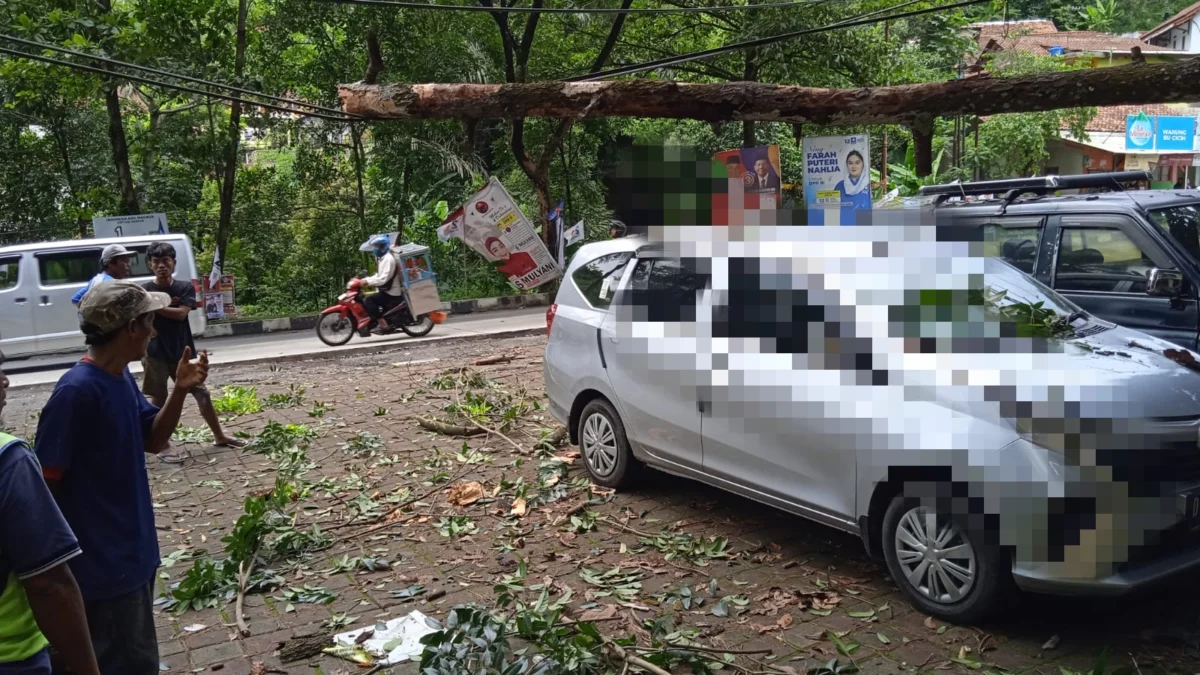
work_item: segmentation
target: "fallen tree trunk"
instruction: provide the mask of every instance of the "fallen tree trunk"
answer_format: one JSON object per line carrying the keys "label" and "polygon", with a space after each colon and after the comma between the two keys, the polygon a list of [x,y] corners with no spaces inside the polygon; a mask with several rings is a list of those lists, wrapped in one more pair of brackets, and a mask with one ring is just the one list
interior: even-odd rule
{"label": "fallen tree trunk", "polygon": [[838,90],[744,82],[697,84],[648,80],[625,80],[577,83],[545,82],[522,84],[345,84],[338,89],[345,112],[371,119],[467,119],[542,117],[568,118],[609,117],[685,118],[710,121],[733,120],[779,121],[821,125],[910,124],[938,116],[971,115],[975,116],[1093,106],[1200,101],[1200,57],[1167,64],[1141,64],[1013,77],[984,76],[941,82],[887,87]]}

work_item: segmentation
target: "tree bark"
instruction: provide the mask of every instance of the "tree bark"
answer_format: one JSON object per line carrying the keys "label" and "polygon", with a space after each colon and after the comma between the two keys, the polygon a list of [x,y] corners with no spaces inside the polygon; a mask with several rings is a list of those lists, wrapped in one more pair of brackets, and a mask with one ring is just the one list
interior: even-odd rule
{"label": "tree bark", "polygon": [[362,130],[352,122],[350,128],[352,143],[352,149],[357,191],[356,209],[360,225],[360,234],[364,239],[369,236],[365,214],[365,194],[363,177],[364,169],[364,152],[362,142]]}
{"label": "tree bark", "polygon": [[[116,169],[120,196],[120,210],[123,215],[131,215],[140,213],[140,207],[129,161],[128,145],[123,124],[123,119],[117,82],[110,77],[105,85],[105,104],[109,122],[108,132],[114,163]],[[98,0],[99,7],[105,13],[113,12],[111,0]],[[96,37],[96,31],[92,30],[93,36]]]}
{"label": "tree bark", "polygon": [[927,117],[967,114],[980,116],[1080,107],[1193,101],[1200,98],[1200,57],[1167,64],[1145,64],[1041,74],[1011,78],[975,77],[936,83],[840,90],[740,82],[712,84],[698,84],[645,80],[573,83],[486,84],[342,85],[338,91],[345,111],[373,119],[463,119],[551,117],[576,119],[594,117],[639,117],[680,119],[777,121],[824,125],[909,124]]}
{"label": "tree bark", "polygon": [[105,93],[105,101],[109,122],[108,131],[114,164],[116,169],[120,194],[120,212],[125,215],[132,215],[140,212],[140,207],[130,166],[127,141],[124,129],[118,88],[115,82],[110,82]]}
{"label": "tree bark", "polygon": [[934,127],[932,118],[913,123],[911,127],[914,146],[914,159],[916,175],[921,178],[929,176],[933,173],[932,161],[933,157],[932,148]]}
{"label": "tree bark", "polygon": [[[230,235],[241,129],[241,103],[236,100],[230,103],[229,136],[220,190],[219,220],[217,234],[217,249],[215,253],[222,273],[226,262],[226,249]],[[249,0],[239,0],[239,5],[235,52],[235,81],[240,82],[244,72],[246,44],[247,40],[246,28]]]}

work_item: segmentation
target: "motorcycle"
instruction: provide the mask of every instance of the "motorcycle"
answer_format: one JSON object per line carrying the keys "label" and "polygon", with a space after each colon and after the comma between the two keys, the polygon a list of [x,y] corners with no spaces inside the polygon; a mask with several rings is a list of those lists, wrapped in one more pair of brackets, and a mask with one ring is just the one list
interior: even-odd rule
{"label": "motorcycle", "polygon": [[[428,248],[413,244],[393,248],[391,254],[396,255],[400,264],[404,290],[401,301],[382,316],[390,327],[394,327],[413,337],[422,337],[429,334],[434,326],[443,322],[447,314],[438,309],[440,305],[434,276],[429,267]],[[340,346],[345,344],[356,334],[367,338],[377,323],[368,313],[363,301],[365,282],[360,278],[351,278],[337,303],[322,311],[316,325],[317,337],[328,346]]]}

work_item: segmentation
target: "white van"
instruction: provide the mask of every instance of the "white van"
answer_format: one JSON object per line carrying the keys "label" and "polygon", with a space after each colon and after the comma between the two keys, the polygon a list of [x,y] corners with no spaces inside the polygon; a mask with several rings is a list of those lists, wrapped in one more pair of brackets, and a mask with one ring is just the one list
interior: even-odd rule
{"label": "white van", "polygon": [[[29,356],[48,353],[82,351],[85,339],[79,329],[77,309],[71,302],[72,296],[100,271],[100,256],[104,246],[119,243],[137,254],[132,263],[131,280],[141,282],[153,279],[145,254],[150,244],[160,241],[170,243],[177,252],[176,280],[191,281],[196,288],[199,302],[201,286],[190,241],[184,233],[130,237],[74,240],[25,244],[0,248],[0,350],[8,357]],[[202,303],[198,310],[190,313],[189,323],[194,335],[202,335],[207,325]]]}

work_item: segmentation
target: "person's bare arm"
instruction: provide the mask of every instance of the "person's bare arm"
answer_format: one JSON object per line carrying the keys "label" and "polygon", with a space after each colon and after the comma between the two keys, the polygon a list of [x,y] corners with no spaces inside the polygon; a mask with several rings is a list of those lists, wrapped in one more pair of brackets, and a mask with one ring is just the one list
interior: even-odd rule
{"label": "person's bare arm", "polygon": [[39,627],[71,672],[80,675],[101,675],[93,650],[83,601],[77,584],[67,564],[63,563],[42,573],[22,581],[29,603]]}
{"label": "person's bare arm", "polygon": [[170,307],[159,310],[157,310],[156,315],[176,321],[186,321],[192,308],[185,306],[180,306],[178,307]]}

